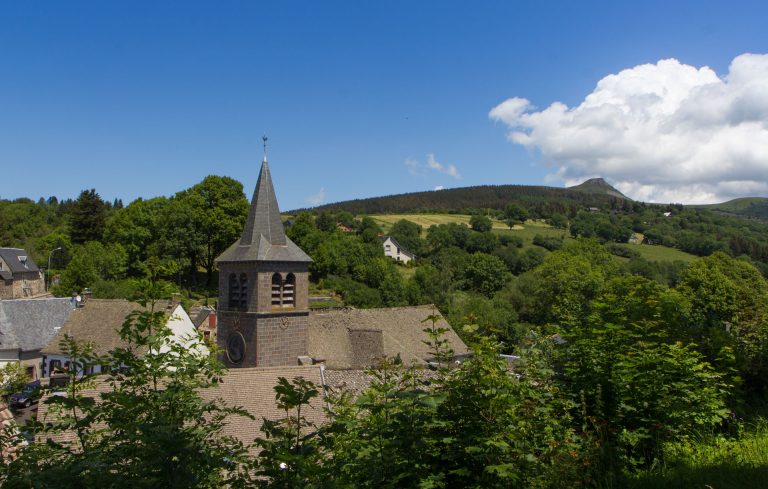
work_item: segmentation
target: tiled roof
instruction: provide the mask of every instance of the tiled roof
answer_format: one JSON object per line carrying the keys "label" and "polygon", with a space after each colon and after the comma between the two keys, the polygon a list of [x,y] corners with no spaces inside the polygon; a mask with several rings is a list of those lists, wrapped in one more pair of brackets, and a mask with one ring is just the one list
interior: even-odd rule
{"label": "tiled roof", "polygon": [[301,411],[307,420],[319,427],[327,420],[324,408],[325,403],[319,366],[293,366],[288,367],[245,368],[229,370],[219,385],[202,391],[202,397],[206,400],[221,399],[231,406],[239,406],[254,416],[254,420],[238,416],[230,416],[222,434],[235,437],[245,443],[251,443],[259,436],[263,418],[275,420],[285,417],[285,412],[277,408],[274,389],[280,376],[290,380],[301,377],[318,385],[319,394],[311,402],[308,409]]}
{"label": "tiled roof", "polygon": [[[375,379],[368,370],[354,369],[325,369],[324,374],[325,384],[330,394],[348,393],[355,397],[359,395],[373,383]],[[419,368],[416,372],[418,378],[425,382],[438,376],[435,371],[425,368]]]}
{"label": "tiled roof", "polygon": [[42,351],[45,354],[59,354],[63,353],[59,345],[61,339],[67,334],[74,339],[80,341],[92,342],[98,355],[102,355],[115,348],[128,346],[129,345],[120,339],[118,332],[128,314],[142,307],[138,304],[123,300],[89,299],[83,307],[79,307],[73,311],[58,333],[56,337],[52,339]]}
{"label": "tiled roof", "polygon": [[[35,272],[40,270],[25,250],[16,248],[0,248],[0,256],[7,265],[12,273],[23,272]],[[24,262],[20,261],[19,257],[26,257]]]}
{"label": "tiled roof", "polygon": [[[423,342],[430,340],[423,330],[431,326],[431,322],[423,322],[429,315],[438,314],[431,306],[415,306],[377,309],[343,309],[311,311],[309,317],[309,355],[318,360],[324,360],[329,368],[345,369],[359,367],[353,345],[355,331],[373,331],[380,330],[383,341],[383,354],[389,357],[400,356],[405,363],[424,364],[433,358],[430,348]],[[456,355],[466,354],[470,351],[442,317],[435,327],[449,329],[445,336]]]}
{"label": "tiled roof", "polygon": [[42,349],[54,337],[73,311],[68,298],[44,298],[42,299],[30,299],[4,300],[0,301],[0,350],[19,349],[23,351],[32,351]]}
{"label": "tiled roof", "polygon": [[[251,444],[260,434],[260,429],[264,418],[275,420],[285,417],[285,412],[277,408],[274,388],[280,376],[290,380],[301,377],[318,385],[319,395],[310,402],[309,408],[302,411],[307,420],[317,426],[324,424],[327,420],[324,408],[325,402],[319,366],[296,366],[290,367],[235,369],[227,372],[218,386],[201,390],[201,396],[205,402],[220,398],[228,406],[240,407],[254,416],[253,420],[246,417],[231,415],[227,417],[227,423],[220,434],[235,437],[245,444]],[[55,421],[55,416],[44,401],[45,397],[39,404],[37,420],[44,423]],[[94,388],[82,392],[82,396],[98,398],[100,393],[108,392],[112,388],[107,382],[97,382]],[[72,430],[61,433],[50,434],[46,437],[60,443],[72,443],[76,441],[76,434]],[[104,428],[103,423],[94,428]],[[41,436],[38,441],[45,440]]]}
{"label": "tiled roof", "polygon": [[201,308],[198,312],[193,319],[193,323],[196,328],[199,328],[208,317],[214,310],[207,308]]}

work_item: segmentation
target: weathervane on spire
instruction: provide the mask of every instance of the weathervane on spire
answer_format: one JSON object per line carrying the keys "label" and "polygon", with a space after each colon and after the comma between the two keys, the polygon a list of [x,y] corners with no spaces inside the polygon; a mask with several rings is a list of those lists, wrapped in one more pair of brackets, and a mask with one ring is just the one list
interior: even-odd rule
{"label": "weathervane on spire", "polygon": [[268,137],[265,135],[264,134],[262,138],[263,142],[264,160],[265,162],[267,159],[267,145]]}

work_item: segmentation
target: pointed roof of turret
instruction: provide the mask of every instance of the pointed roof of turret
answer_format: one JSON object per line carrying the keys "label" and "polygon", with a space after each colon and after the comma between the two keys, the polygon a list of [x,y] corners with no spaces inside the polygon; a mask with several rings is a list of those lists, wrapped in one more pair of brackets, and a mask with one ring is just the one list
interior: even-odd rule
{"label": "pointed roof of turret", "polygon": [[286,238],[283,225],[280,217],[280,213],[265,155],[262,163],[259,175],[241,240],[241,244],[248,245],[253,244],[262,234],[272,245],[286,245]]}
{"label": "pointed roof of turret", "polygon": [[286,236],[271,178],[265,154],[261,167],[242,237],[217,258],[216,262],[261,261],[277,261],[312,262],[311,258]]}

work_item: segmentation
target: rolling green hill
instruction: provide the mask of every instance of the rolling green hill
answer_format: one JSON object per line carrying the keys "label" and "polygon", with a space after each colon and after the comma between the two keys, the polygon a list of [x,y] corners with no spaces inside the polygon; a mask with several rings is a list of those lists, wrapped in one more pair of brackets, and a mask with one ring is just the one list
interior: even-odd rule
{"label": "rolling green hill", "polygon": [[740,198],[721,203],[715,204],[687,206],[692,208],[705,209],[745,217],[764,219],[768,219],[768,198],[760,197],[749,197],[745,198]]}

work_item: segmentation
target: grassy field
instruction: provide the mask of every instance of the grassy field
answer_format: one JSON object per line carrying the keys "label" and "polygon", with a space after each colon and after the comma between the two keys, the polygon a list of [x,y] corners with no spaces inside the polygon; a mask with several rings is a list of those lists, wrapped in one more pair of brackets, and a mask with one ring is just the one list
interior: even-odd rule
{"label": "grassy field", "polygon": [[[455,223],[469,225],[470,216],[459,214],[386,214],[369,216],[380,225],[385,233],[389,231],[394,223],[402,218],[423,226],[422,235],[425,238],[427,229],[432,225]],[[558,229],[552,227],[542,221],[529,220],[523,225],[516,225],[512,230],[503,221],[493,220],[493,231],[499,234],[507,234],[523,238],[524,248],[532,245],[533,238],[538,234],[547,237],[560,237],[566,240],[572,239],[566,230]],[[695,256],[675,249],[657,245],[634,245],[624,244],[621,245],[637,252],[645,259],[651,261],[681,261],[688,263],[695,259]]]}
{"label": "grassy field", "polygon": [[681,261],[688,263],[696,259],[696,256],[676,249],[658,245],[646,245],[648,244],[639,245],[621,244],[621,246],[639,253],[641,257],[649,261],[655,261],[659,262],[666,261]]}
{"label": "grassy field", "polygon": [[[386,234],[397,220],[404,219],[423,226],[422,235],[425,238],[427,229],[433,225],[453,223],[469,225],[471,215],[453,214],[387,214],[369,216],[380,225]],[[515,235],[521,237],[526,245],[530,245],[535,235],[540,234],[547,236],[567,236],[567,231],[553,228],[541,221],[528,221],[523,225],[515,225],[512,229],[503,221],[492,219],[493,231],[497,233]]]}
{"label": "grassy field", "polygon": [[[436,225],[452,223],[466,224],[468,227],[471,215],[453,214],[386,214],[382,215],[371,215],[370,217],[380,225],[386,234],[394,223],[402,219],[410,221],[422,226],[424,235],[431,225]],[[501,229],[509,230],[509,228],[506,223],[496,220],[492,220],[494,230]]]}
{"label": "grassy field", "polygon": [[532,246],[533,238],[537,235],[541,235],[545,237],[555,237],[564,238],[566,241],[572,239],[567,230],[559,229],[554,228],[540,221],[528,221],[522,226],[517,225],[512,229],[507,228],[501,229],[494,228],[494,231],[499,234],[504,234],[521,237],[525,247]]}

